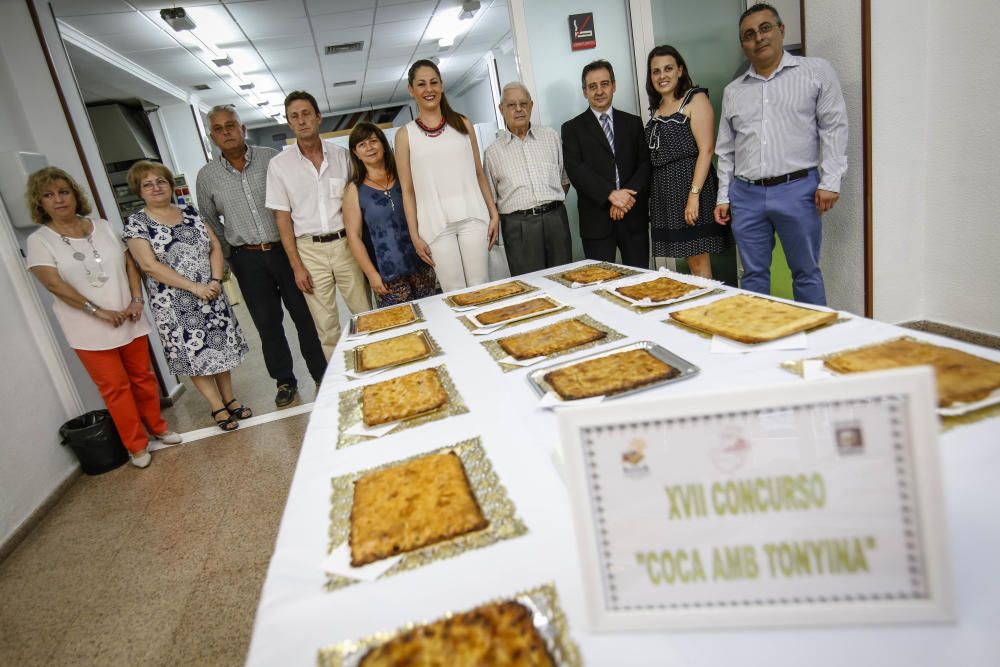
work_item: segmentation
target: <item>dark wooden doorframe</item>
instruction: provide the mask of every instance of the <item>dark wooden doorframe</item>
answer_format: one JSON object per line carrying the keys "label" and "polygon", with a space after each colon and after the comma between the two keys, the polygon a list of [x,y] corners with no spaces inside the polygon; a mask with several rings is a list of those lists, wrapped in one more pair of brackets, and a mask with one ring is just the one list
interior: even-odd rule
{"label": "dark wooden doorframe", "polygon": [[861,37],[862,59],[862,102],[863,186],[864,274],[864,316],[872,319],[874,310],[873,249],[872,216],[873,206],[872,181],[872,113],[871,68],[871,0],[861,0]]}

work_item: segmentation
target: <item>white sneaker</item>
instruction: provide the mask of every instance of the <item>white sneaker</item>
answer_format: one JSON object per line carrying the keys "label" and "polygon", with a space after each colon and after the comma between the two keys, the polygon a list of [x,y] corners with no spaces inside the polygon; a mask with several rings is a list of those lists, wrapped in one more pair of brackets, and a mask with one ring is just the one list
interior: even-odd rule
{"label": "white sneaker", "polygon": [[149,466],[151,462],[151,454],[145,449],[138,453],[131,454],[131,461],[133,465],[139,468],[145,468]]}
{"label": "white sneaker", "polygon": [[164,444],[173,445],[181,444],[183,441],[183,437],[177,433],[169,430],[157,435],[154,433],[154,438]]}

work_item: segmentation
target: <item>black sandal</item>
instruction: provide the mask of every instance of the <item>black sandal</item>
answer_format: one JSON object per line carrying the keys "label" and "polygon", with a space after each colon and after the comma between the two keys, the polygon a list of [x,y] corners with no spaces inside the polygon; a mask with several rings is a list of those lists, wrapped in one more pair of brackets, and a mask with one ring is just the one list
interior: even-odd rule
{"label": "black sandal", "polygon": [[251,409],[241,404],[234,408],[228,406],[238,400],[234,398],[226,402],[225,405],[227,410],[231,416],[236,419],[246,419],[253,416]]}
{"label": "black sandal", "polygon": [[[236,417],[231,415],[222,420],[216,419],[217,426],[224,432],[230,432],[236,430],[239,426],[239,424]],[[228,412],[228,408],[224,407],[210,413],[214,419],[219,413]]]}

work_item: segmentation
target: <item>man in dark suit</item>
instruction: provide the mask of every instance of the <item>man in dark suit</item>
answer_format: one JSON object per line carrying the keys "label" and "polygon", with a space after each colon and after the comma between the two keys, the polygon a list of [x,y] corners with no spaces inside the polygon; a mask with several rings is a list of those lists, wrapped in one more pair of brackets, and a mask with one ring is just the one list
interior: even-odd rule
{"label": "man in dark suit", "polygon": [[585,256],[589,259],[615,262],[617,248],[624,264],[648,269],[649,246],[648,195],[650,168],[649,154],[640,117],[612,108],[615,80],[612,64],[604,60],[597,60],[585,66],[582,75],[583,94],[591,105],[585,112],[561,125],[565,169],[578,195],[579,229]]}

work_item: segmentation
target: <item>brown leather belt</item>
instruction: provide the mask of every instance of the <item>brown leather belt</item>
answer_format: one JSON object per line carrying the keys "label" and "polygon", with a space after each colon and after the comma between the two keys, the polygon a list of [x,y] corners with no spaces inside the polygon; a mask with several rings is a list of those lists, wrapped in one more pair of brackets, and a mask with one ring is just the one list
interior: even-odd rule
{"label": "brown leather belt", "polygon": [[324,235],[313,235],[311,238],[314,243],[325,243],[334,241],[346,237],[346,230],[342,230]]}
{"label": "brown leather belt", "polygon": [[270,251],[274,246],[278,245],[278,242],[266,242],[259,244],[247,244],[233,247],[234,250],[243,251],[245,250],[250,251]]}
{"label": "brown leather belt", "polygon": [[739,179],[750,184],[768,187],[788,183],[806,177],[809,173],[808,169],[801,170],[782,175],[754,180],[744,179]]}

